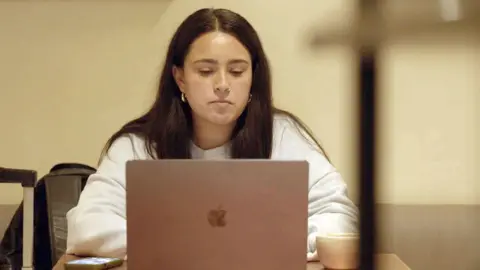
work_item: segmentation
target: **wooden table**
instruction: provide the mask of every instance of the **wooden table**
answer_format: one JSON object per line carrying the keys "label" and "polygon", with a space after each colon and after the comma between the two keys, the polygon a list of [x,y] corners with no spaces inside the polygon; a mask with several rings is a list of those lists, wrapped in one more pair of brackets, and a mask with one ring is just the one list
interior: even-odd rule
{"label": "wooden table", "polygon": [[447,270],[456,269],[460,270],[480,269],[480,205],[378,205],[377,237],[379,245],[377,251],[379,253],[395,253],[412,269],[424,269]]}
{"label": "wooden table", "polygon": [[[377,257],[377,262],[378,270],[409,270],[410,268],[405,264],[394,254],[378,254]],[[74,256],[68,255],[62,257],[54,267],[53,270],[64,270],[64,264],[69,261],[74,260],[79,258]],[[318,263],[307,263],[306,270],[320,270],[324,268]],[[127,266],[125,264],[120,267],[114,269],[116,270],[126,270]]]}
{"label": "wooden table", "polygon": [[[378,220],[377,237],[378,241],[377,254],[396,254],[412,269],[427,269],[444,270],[459,269],[463,270],[480,269],[480,205],[393,205],[383,204],[378,206]],[[399,259],[394,255],[380,255],[379,265],[384,269],[401,269],[403,268],[393,268],[393,263],[388,260],[393,257]],[[310,270],[315,269],[313,264],[308,266]]]}

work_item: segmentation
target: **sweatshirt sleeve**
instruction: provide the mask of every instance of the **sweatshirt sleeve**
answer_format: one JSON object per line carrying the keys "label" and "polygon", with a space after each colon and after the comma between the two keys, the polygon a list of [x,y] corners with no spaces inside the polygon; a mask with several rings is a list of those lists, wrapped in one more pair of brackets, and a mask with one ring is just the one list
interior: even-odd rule
{"label": "sweatshirt sleeve", "polygon": [[102,160],[96,173],[90,176],[84,189],[81,194],[78,204],[67,213],[68,232],[67,241],[67,254],[72,254],[80,256],[99,256],[124,258],[126,255],[126,203],[125,174],[126,162],[134,158],[134,138],[125,136],[118,139],[114,142],[105,156]]}
{"label": "sweatshirt sleeve", "polygon": [[347,197],[347,186],[341,176],[332,165],[310,139],[306,133],[304,133],[291,122],[284,127],[280,142],[281,153],[283,151],[283,158],[290,159],[307,160],[309,164],[308,227],[308,251],[312,253],[316,251],[316,236],[321,234],[336,233],[351,233],[358,232],[358,207]]}

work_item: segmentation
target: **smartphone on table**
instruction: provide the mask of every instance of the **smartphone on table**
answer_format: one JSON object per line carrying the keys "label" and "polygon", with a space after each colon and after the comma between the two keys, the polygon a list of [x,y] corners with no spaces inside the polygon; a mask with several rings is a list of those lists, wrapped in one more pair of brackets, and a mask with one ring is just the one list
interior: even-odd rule
{"label": "smartphone on table", "polygon": [[73,260],[68,262],[64,264],[65,270],[104,270],[113,268],[121,266],[123,263],[123,259],[113,258],[87,257],[89,258],[84,258]]}

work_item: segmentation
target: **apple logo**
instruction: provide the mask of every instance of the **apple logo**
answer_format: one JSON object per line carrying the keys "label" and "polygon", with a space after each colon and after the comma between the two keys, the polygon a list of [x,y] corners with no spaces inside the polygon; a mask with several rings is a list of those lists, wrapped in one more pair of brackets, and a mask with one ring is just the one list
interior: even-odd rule
{"label": "apple logo", "polygon": [[225,227],[226,225],[226,215],[227,211],[223,209],[222,210],[222,206],[220,206],[216,209],[213,209],[209,211],[207,215],[207,219],[209,223],[212,227]]}

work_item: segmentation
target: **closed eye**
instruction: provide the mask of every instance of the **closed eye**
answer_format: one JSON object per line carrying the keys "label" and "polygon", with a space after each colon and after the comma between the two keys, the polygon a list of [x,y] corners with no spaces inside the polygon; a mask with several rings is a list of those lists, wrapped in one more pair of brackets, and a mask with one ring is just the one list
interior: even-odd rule
{"label": "closed eye", "polygon": [[230,72],[233,76],[237,77],[241,76],[244,72],[243,70],[231,70]]}
{"label": "closed eye", "polygon": [[207,69],[201,69],[203,70],[199,70],[199,73],[203,76],[208,76],[212,74],[213,72],[213,70]]}

